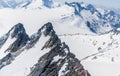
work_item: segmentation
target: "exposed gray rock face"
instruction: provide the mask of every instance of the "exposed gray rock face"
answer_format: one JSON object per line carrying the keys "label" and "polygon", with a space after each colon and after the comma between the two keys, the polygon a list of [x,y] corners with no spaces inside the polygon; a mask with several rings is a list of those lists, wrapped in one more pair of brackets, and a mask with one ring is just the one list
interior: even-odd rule
{"label": "exposed gray rock face", "polygon": [[16,38],[16,41],[13,43],[11,45],[6,51],[9,51],[10,49],[10,52],[15,52],[21,48],[26,45],[26,44],[29,39],[28,35],[26,33],[25,28],[24,30],[23,24],[19,23],[17,24],[7,33],[10,34],[11,38]]}
{"label": "exposed gray rock face", "polygon": [[[102,12],[97,8],[91,4],[86,4],[83,2],[78,3],[80,2],[69,2],[71,3],[66,2],[65,4],[69,6],[70,7],[74,8],[74,15],[79,17],[83,19],[85,19],[85,23],[91,32],[98,34],[105,34],[110,32],[117,33],[115,32],[119,33],[120,32],[116,30],[119,28],[120,28],[120,19],[118,15],[113,11],[111,10],[104,9],[103,8],[104,12]],[[82,14],[82,12],[83,12],[86,11],[88,12],[89,10],[89,14],[90,13],[92,14],[87,17]],[[93,15],[95,16],[93,19]]]}
{"label": "exposed gray rock face", "polygon": [[5,66],[10,64],[14,59],[17,55],[16,52],[20,53],[18,55],[23,51],[19,52],[17,52],[21,50],[20,49],[24,47],[27,43],[29,40],[29,39],[28,35],[27,35],[25,30],[23,26],[23,24],[19,23],[17,24],[10,29],[7,34],[6,34],[2,37],[0,38],[0,42],[1,48],[4,44],[4,42],[5,44],[9,37],[10,38],[12,39],[15,38],[15,41],[14,42],[10,44],[8,48],[7,47],[5,51],[4,49],[5,54],[7,52],[9,52],[6,56],[1,59],[0,60],[0,69],[1,69]]}
{"label": "exposed gray rock face", "polygon": [[7,40],[8,36],[6,33],[5,35],[3,35],[0,39],[0,49],[2,47],[6,40]]}
{"label": "exposed gray rock face", "polygon": [[5,66],[11,64],[12,61],[20,54],[26,49],[28,50],[29,49],[33,47],[39,39],[40,37],[40,33],[38,32],[29,37],[26,32],[24,26],[23,28],[23,24],[19,23],[15,25],[7,32],[9,33],[7,33],[3,36],[0,38],[0,49],[8,39],[9,38],[13,39],[14,37],[15,41],[12,43],[11,43],[9,47],[4,51],[5,53],[8,52],[8,54],[4,57],[1,59],[0,60],[0,69],[1,69]]}
{"label": "exposed gray rock face", "polygon": [[42,50],[45,49],[50,48],[50,51],[44,55],[39,59],[38,63],[34,65],[31,69],[31,73],[27,76],[90,76],[90,75],[83,67],[80,63],[80,62],[75,56],[75,55],[70,52],[68,45],[65,44],[65,42],[61,43],[61,41],[56,34],[51,23],[50,22],[46,24],[45,24],[41,30],[44,28],[46,29],[43,32],[44,35],[46,36],[50,36],[50,38],[45,44],[42,49]]}
{"label": "exposed gray rock face", "polygon": [[14,26],[10,29],[8,33],[0,39],[0,45],[3,45],[9,37],[17,39],[9,46],[9,48],[5,51],[9,52],[6,56],[1,59],[0,60],[0,69],[1,69],[7,65],[11,64],[15,59],[16,57],[17,56],[26,49],[30,49],[37,43],[41,36],[42,33],[45,37],[49,36],[49,38],[41,49],[41,50],[50,49],[50,51],[42,56],[38,61],[31,69],[31,71],[29,75],[27,76],[90,76],[90,75],[87,70],[86,71],[82,65],[81,65],[79,60],[76,58],[74,54],[70,52],[69,46],[64,42],[61,42],[61,41],[56,33],[53,28],[52,23],[49,22],[43,25],[38,31],[29,37],[26,33],[25,28],[24,30],[23,24],[19,23]]}

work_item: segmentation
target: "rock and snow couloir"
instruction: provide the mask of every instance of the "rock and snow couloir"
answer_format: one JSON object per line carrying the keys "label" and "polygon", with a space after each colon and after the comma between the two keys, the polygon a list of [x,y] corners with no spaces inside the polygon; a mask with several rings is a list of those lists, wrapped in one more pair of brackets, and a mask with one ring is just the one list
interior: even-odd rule
{"label": "rock and snow couloir", "polygon": [[[0,71],[0,75],[7,76],[17,76],[15,75],[25,76],[30,75],[28,76],[35,75],[52,75],[50,74],[67,75],[71,74],[75,74],[77,73],[70,69],[77,65],[78,66],[80,66],[78,59],[81,60],[82,65],[88,70],[92,76],[117,76],[120,74],[119,71],[120,53],[119,51],[120,47],[120,42],[119,38],[120,38],[119,32],[120,32],[119,28],[120,24],[120,16],[114,12],[113,11],[104,9],[98,8],[90,4],[80,3],[78,2],[66,3],[57,8],[58,7],[52,8],[41,8],[41,6],[43,6],[42,1],[43,0],[34,0],[33,2],[28,5],[27,8],[40,8],[40,9],[35,10],[27,9],[1,9],[0,12],[0,26],[5,26],[9,28],[8,24],[9,25],[12,25],[19,22],[30,26],[21,26],[23,24],[16,24],[18,25],[13,27],[9,34],[6,33],[5,35],[0,38],[0,47],[3,51],[0,51],[0,66],[1,70]],[[67,48],[63,51],[59,50],[63,53],[62,54],[57,51],[56,49],[60,48],[60,50],[63,46],[63,43],[55,48],[51,47],[49,49],[46,45],[43,50],[41,50],[46,42],[47,46],[49,42],[50,43],[55,43],[56,46],[56,42],[52,42],[48,40],[51,39],[58,39],[55,33],[51,34],[54,36],[49,35],[45,36],[45,28],[42,29],[42,28],[29,37],[25,31],[23,31],[23,28],[25,27],[27,31],[30,29],[29,34],[32,33],[31,34],[35,31],[34,27],[38,29],[39,25],[49,21],[52,21],[55,25],[55,29],[58,34],[59,38],[66,42],[69,46],[71,50],[69,54]],[[19,28],[20,30],[15,32],[17,33],[15,35],[12,39],[11,37],[16,28]],[[83,74],[88,71],[83,70]],[[3,29],[5,34],[6,30],[4,29]],[[74,61],[78,62],[78,63],[74,63]],[[17,27],[20,25],[21,28]],[[77,57],[74,57],[74,53],[75,55]],[[26,7],[22,7],[22,8],[26,8]],[[14,51],[10,51],[13,50],[14,48]],[[31,26],[30,28],[28,27]],[[24,32],[19,32],[22,31]],[[101,34],[103,35],[98,35]],[[19,36],[20,38],[17,37]],[[53,66],[55,67],[50,67]]]}
{"label": "rock and snow couloir", "polygon": [[[11,44],[10,45],[4,49],[0,50],[3,51],[4,55],[7,51],[7,55],[0,59],[0,74],[4,76],[14,76],[18,75],[23,76],[67,76],[90,76],[90,75],[87,70],[84,70],[84,68],[80,62],[75,56],[74,54],[70,52],[69,46],[63,42],[62,43],[60,39],[57,35],[51,23],[49,22],[43,25],[36,33],[29,37],[28,36],[25,31],[25,29],[23,26],[23,24],[19,23],[14,26],[13,27],[7,34],[8,34],[2,46],[1,45],[1,49],[7,43]],[[8,42],[8,40],[13,39],[11,38],[15,38],[13,42]]]}

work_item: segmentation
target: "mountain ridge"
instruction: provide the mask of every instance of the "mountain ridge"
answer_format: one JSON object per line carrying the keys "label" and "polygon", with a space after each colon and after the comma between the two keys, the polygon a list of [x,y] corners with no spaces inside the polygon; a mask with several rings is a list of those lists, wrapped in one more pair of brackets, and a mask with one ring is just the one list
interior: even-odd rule
{"label": "mountain ridge", "polygon": [[[76,2],[72,2],[70,3],[66,2],[65,4],[69,6],[74,8],[74,12],[75,16],[78,16],[82,21],[80,22],[84,22],[89,29],[91,31],[97,34],[103,34],[111,32],[113,30],[117,30],[120,26],[120,19],[119,17],[114,11],[110,10],[106,10],[102,9],[103,11],[98,10],[98,9],[91,4],[86,4],[83,2],[80,3]],[[78,26],[80,26],[79,24]]]}
{"label": "mountain ridge", "polygon": [[[31,7],[32,9],[32,7],[37,6],[37,8],[44,6],[48,8],[52,8],[53,6],[53,1],[51,0],[23,0],[19,1],[13,0],[1,0],[0,2],[0,6],[1,10],[3,8],[10,8],[14,9],[19,8],[27,8]],[[35,4],[36,4],[37,5],[35,5]],[[35,8],[34,7],[34,9],[35,9]]]}
{"label": "mountain ridge", "polygon": [[[19,23],[14,26],[8,33],[10,33],[12,30],[11,37],[16,37],[16,38],[18,37],[15,42],[12,43],[12,46],[11,45],[11,43],[9,47],[10,47],[14,47],[13,48],[9,48],[10,51],[3,51],[6,52],[10,52],[7,55],[0,60],[0,69],[4,69],[4,67],[11,65],[12,65],[12,61],[13,63],[15,59],[16,61],[16,57],[20,57],[18,56],[23,52],[24,52],[25,49],[28,49],[33,48],[33,47],[39,39],[40,37],[41,39],[41,35],[42,33],[45,37],[50,36],[49,40],[45,42],[44,46],[40,49],[45,51],[44,49],[50,48],[50,51],[42,56],[40,58],[36,64],[31,68],[31,73],[27,76],[51,76],[51,75],[55,76],[57,75],[62,76],[61,74],[63,74],[63,76],[68,75],[72,75],[75,76],[73,75],[84,76],[90,76],[90,75],[87,71],[86,69],[85,71],[82,65],[79,60],[75,57],[75,55],[70,52],[69,47],[64,41],[63,44],[56,34],[53,28],[52,23],[48,22],[49,23],[44,24],[44,26],[43,26],[38,30],[36,34],[33,34],[29,39],[28,36],[24,36],[26,35],[25,32],[25,28],[24,30],[23,24]],[[20,32],[21,34],[23,33],[25,34],[20,40],[24,39],[23,37],[27,37],[27,39],[25,43],[25,45],[23,45],[24,41],[20,42],[19,43],[18,41],[20,37],[19,36]],[[20,48],[16,46],[17,44],[22,45],[21,48]],[[17,49],[13,50],[11,49],[15,48]],[[18,43],[14,43],[17,41]],[[63,68],[65,69],[60,69]]]}

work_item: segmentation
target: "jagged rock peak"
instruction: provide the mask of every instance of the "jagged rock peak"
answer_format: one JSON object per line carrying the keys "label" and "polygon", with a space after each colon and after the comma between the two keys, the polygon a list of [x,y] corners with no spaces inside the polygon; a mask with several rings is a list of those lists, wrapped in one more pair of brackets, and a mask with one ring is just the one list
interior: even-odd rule
{"label": "jagged rock peak", "polygon": [[[12,27],[12,29],[8,32],[9,34],[7,35],[11,36],[11,34],[13,38],[16,38],[16,40],[10,45],[6,51],[9,51],[9,53],[1,59],[0,60],[0,69],[1,69],[6,66],[12,63],[12,61],[14,61],[16,57],[20,55],[25,49],[31,49],[41,37],[47,37],[49,38],[45,43],[41,49],[42,50],[38,49],[40,51],[46,51],[46,49],[49,49],[49,51],[38,59],[38,61],[31,69],[30,67],[31,71],[30,74],[27,76],[90,76],[90,75],[87,70],[86,71],[80,62],[75,56],[74,54],[70,52],[69,46],[64,42],[61,42],[60,38],[58,36],[55,31],[54,32],[53,26],[51,22],[47,22],[49,23],[44,24],[38,31],[29,38],[25,32],[25,30],[23,26],[23,24],[19,23]],[[8,38],[10,38],[9,36]]]}
{"label": "jagged rock peak", "polygon": [[44,50],[48,48],[50,49],[50,51],[42,56],[38,61],[38,63],[36,63],[31,69],[31,73],[27,76],[90,76],[90,74],[85,70],[84,69],[82,65],[81,65],[79,60],[76,58],[74,54],[70,52],[69,46],[64,42],[61,42],[60,38],[58,37],[53,28],[52,23],[49,22],[47,23],[41,28],[40,29],[39,31],[42,31],[40,32],[46,36],[44,37],[50,36],[49,40],[47,41],[46,42],[42,49],[40,50]]}
{"label": "jagged rock peak", "polygon": [[0,69],[1,69],[5,66],[11,64],[11,63],[14,59],[15,57],[19,55],[22,51],[23,50],[19,50],[22,48],[26,45],[29,40],[29,36],[27,34],[23,25],[24,24],[19,23],[15,25],[7,32],[9,33],[5,34],[5,38],[3,35],[4,38],[0,40],[1,48],[0,50],[4,52],[5,56],[2,56],[1,60],[0,58]]}
{"label": "jagged rock peak", "polygon": [[75,13],[74,11],[75,15],[80,15],[80,12],[83,10],[87,10],[91,12],[92,14],[96,12],[98,12],[96,8],[91,4],[87,4],[83,2],[78,3],[80,2],[70,2],[72,3],[65,2],[65,4],[71,7],[74,7],[75,11]]}
{"label": "jagged rock peak", "polygon": [[10,50],[11,52],[15,52],[19,49],[26,45],[27,41],[29,40],[29,36],[28,36],[22,23],[19,23],[15,25],[10,29],[8,33],[7,33],[10,38],[11,36],[11,39],[16,38],[16,40],[12,43],[11,44],[6,51]]}

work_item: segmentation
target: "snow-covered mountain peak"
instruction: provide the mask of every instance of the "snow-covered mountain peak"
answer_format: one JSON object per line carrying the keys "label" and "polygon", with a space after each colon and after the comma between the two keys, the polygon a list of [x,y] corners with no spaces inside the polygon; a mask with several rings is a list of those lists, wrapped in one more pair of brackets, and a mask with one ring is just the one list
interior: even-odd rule
{"label": "snow-covered mountain peak", "polygon": [[27,35],[25,30],[23,26],[23,24],[19,23],[17,24],[11,28],[8,32],[9,33],[7,33],[2,37],[5,37],[1,39],[0,44],[1,42],[0,48],[1,46],[0,51],[1,49],[0,53],[1,57],[0,55],[0,60],[4,55],[9,54],[5,52],[15,52],[21,48],[26,45],[26,44],[29,39],[28,35]]}
{"label": "snow-covered mountain peak", "polygon": [[28,6],[32,1],[33,0],[0,0],[0,8],[11,8],[24,7]]}
{"label": "snow-covered mountain peak", "polygon": [[[15,75],[22,76],[72,76],[70,75],[77,76],[90,76],[90,74],[93,76],[117,76],[120,74],[119,71],[119,65],[120,59],[119,61],[120,55],[119,57],[120,50],[119,52],[120,46],[119,48],[120,42],[119,38],[120,28],[120,18],[114,11],[101,8],[97,8],[97,7],[91,4],[87,4],[82,2],[80,3],[78,2],[66,3],[57,7],[51,8],[54,6],[54,2],[50,0],[46,0],[49,2],[45,4],[43,3],[45,0],[32,0],[32,2],[28,5],[24,7],[22,7],[22,3],[20,6],[16,6],[15,9],[0,9],[0,22],[1,30],[2,34],[7,33],[1,37],[0,38],[0,75],[7,76],[17,76]],[[84,68],[81,64],[81,61],[85,66],[85,70]],[[18,3],[21,1],[19,0],[15,2]],[[19,23],[15,25],[14,26],[15,23]],[[10,25],[14,25],[13,27]],[[13,7],[8,7],[11,8]],[[35,10],[30,10],[33,9]],[[101,34],[103,35],[98,35]],[[104,65],[105,62],[105,67]]]}
{"label": "snow-covered mountain peak", "polygon": [[[16,38],[13,42],[12,40],[12,44],[10,44],[11,42],[12,39],[9,36],[4,42],[0,52],[0,73],[5,76],[15,76],[19,74],[21,76],[44,76],[54,76],[71,75],[75,76],[74,75],[82,76],[80,75],[86,76],[90,76],[90,75],[87,70],[84,70],[84,68],[80,63],[80,61],[76,58],[74,54],[70,52],[69,46],[64,42],[61,42],[60,38],[58,36],[53,28],[53,26],[51,22],[47,22],[49,23],[44,24],[36,33],[29,37],[27,35],[27,39],[30,39],[24,41],[25,35],[22,35],[25,33],[25,29],[23,26],[23,24],[19,23],[12,27],[9,32],[12,37],[16,37]],[[14,68],[15,65],[20,65],[15,68]],[[20,36],[18,37],[14,36],[16,35]],[[11,70],[7,70],[8,67]],[[21,69],[20,71],[16,71],[19,69]],[[9,43],[10,45],[10,46],[7,46]],[[3,50],[7,48],[9,49],[5,50]],[[23,63],[19,63],[22,61],[23,61]],[[29,70],[24,70],[27,68]],[[26,50],[28,50],[27,52],[26,54]],[[32,47],[35,46],[35,48]],[[16,72],[15,74],[13,73]],[[35,49],[36,48],[38,49]],[[34,56],[36,57],[33,57]],[[5,73],[6,72],[8,73]]]}
{"label": "snow-covered mountain peak", "polygon": [[29,7],[34,8],[39,8],[43,6],[50,8],[53,7],[53,1],[51,0],[0,0],[0,8],[31,8]]}
{"label": "snow-covered mountain peak", "polygon": [[13,27],[12,28],[8,33],[10,33],[12,38],[15,37],[16,37],[21,33],[26,33],[25,28],[24,29],[23,24],[19,23],[17,24]]}
{"label": "snow-covered mountain peak", "polygon": [[[82,24],[84,22],[86,25],[83,26],[87,26],[89,30],[93,32],[98,34],[102,34],[110,32],[113,30],[117,30],[115,29],[120,27],[120,19],[117,14],[113,11],[111,10],[99,9],[95,6],[91,4],[87,4],[82,2],[80,3],[76,2],[66,3],[68,2],[64,3],[70,7],[73,7],[74,8],[74,12],[75,16],[80,16],[78,17],[82,20]],[[78,25],[76,26],[80,26],[82,25]]]}
{"label": "snow-covered mountain peak", "polygon": [[[71,2],[71,3],[65,2],[66,5],[70,6],[70,7],[74,7],[75,8],[75,12],[76,14],[79,14],[79,12],[81,12],[82,10],[87,10],[90,11],[93,14],[96,11],[97,11],[96,8],[92,4],[87,4],[83,2],[78,3],[78,2]],[[77,13],[78,12],[78,13]]]}

